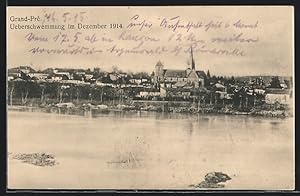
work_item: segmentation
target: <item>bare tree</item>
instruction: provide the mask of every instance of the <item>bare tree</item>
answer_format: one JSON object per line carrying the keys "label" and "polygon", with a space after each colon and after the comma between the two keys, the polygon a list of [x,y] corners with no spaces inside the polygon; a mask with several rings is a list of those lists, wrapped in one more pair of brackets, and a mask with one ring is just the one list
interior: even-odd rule
{"label": "bare tree", "polygon": [[40,86],[41,88],[41,99],[40,97],[42,103],[43,100],[44,102],[44,92],[46,87],[44,86],[46,85],[42,85]]}
{"label": "bare tree", "polygon": [[9,89],[10,103],[11,107],[12,105],[12,101],[15,88],[15,82],[13,81],[10,82],[11,85]]}
{"label": "bare tree", "polygon": [[27,103],[27,99],[29,92],[28,88],[25,89],[25,90],[21,92],[21,95],[22,105],[25,105]]}
{"label": "bare tree", "polygon": [[27,102],[27,98],[29,93],[29,89],[28,82],[26,81],[22,81],[23,85],[24,84],[22,89],[21,92],[21,99],[22,105],[25,105]]}

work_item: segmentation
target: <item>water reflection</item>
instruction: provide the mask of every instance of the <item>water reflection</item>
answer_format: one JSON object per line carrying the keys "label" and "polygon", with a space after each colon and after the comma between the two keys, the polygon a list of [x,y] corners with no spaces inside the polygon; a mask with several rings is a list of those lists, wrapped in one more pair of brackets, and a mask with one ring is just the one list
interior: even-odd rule
{"label": "water reflection", "polygon": [[[8,111],[9,136],[8,143],[10,152],[47,152],[56,156],[60,163],[59,167],[54,168],[43,176],[29,168],[19,170],[10,165],[14,177],[23,178],[24,173],[28,174],[28,178],[38,184],[44,178],[48,179],[50,184],[56,188],[65,183],[76,188],[79,179],[85,179],[80,182],[80,186],[89,186],[92,180],[97,188],[117,187],[122,188],[164,188],[168,187],[185,188],[190,184],[199,183],[205,174],[212,171],[220,171],[230,174],[237,174],[241,178],[232,180],[233,188],[240,187],[245,188],[251,186],[246,183],[250,181],[257,187],[270,187],[274,181],[274,176],[279,176],[286,179],[291,179],[292,174],[290,168],[293,159],[293,155],[291,119],[277,119],[257,118],[246,116],[209,115],[197,114],[162,113],[137,111],[108,111],[80,110],[64,108],[32,108],[22,112]],[[61,176],[64,171],[68,175]],[[261,171],[262,175],[256,173]]]}
{"label": "water reflection", "polygon": [[280,128],[280,122],[276,121],[272,121],[270,122],[271,126],[271,129],[274,130],[279,130]]}

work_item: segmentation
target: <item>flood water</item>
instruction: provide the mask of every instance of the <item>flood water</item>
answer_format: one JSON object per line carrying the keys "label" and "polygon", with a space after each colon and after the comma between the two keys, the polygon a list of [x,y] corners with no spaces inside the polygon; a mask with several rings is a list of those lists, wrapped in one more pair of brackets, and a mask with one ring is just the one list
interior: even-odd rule
{"label": "flood water", "polygon": [[228,174],[233,179],[225,183],[225,189],[294,189],[294,140],[293,119],[275,119],[244,116],[168,114],[164,113],[138,112],[114,112],[94,114],[90,112],[86,112],[81,115],[72,115],[40,112],[8,111],[8,153],[28,153],[43,152],[54,155],[59,164],[52,167],[41,167],[25,163],[18,160],[8,160],[8,188],[48,188],[123,189],[191,189],[190,184],[197,184],[203,180],[206,173],[214,171],[218,171]]}

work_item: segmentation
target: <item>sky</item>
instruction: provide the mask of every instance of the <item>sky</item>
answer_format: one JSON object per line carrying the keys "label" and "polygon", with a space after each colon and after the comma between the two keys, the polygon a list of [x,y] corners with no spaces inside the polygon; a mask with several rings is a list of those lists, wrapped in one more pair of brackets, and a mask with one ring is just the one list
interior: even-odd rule
{"label": "sky", "polygon": [[[194,51],[194,57],[197,70],[210,70],[211,74],[228,76],[235,75],[239,76],[246,75],[272,75],[293,76],[294,61],[293,7],[283,6],[204,6],[167,6],[163,7],[41,7],[8,7],[7,22],[7,67],[10,68],[22,65],[31,65],[34,69],[41,70],[51,67],[66,68],[92,68],[97,67],[109,71],[114,65],[125,71],[140,71],[153,72],[156,63],[160,60],[166,69],[187,69],[190,65],[190,54],[182,52],[175,56],[170,51],[177,46],[185,48],[190,48],[192,42],[187,38],[191,33],[198,40],[204,41],[198,43],[197,47],[213,48],[230,50],[237,48],[244,52],[244,56],[212,54]],[[60,49],[65,48],[74,42],[60,43],[54,40],[56,35],[66,34],[70,41],[78,31],[80,43],[75,42],[77,46],[100,49],[105,51],[88,55],[84,54],[73,55],[49,54],[44,53],[36,54],[29,52],[32,48]],[[43,24],[74,24],[77,28],[78,22],[85,25],[92,24],[108,25],[106,29],[86,30],[88,29],[40,30],[10,29],[11,25],[41,25],[45,14],[52,15],[56,21],[47,21]],[[124,54],[120,56],[106,51],[116,44],[117,48],[130,49],[136,46],[141,42],[119,39],[123,32],[127,35],[141,37],[145,41],[139,49],[151,49],[164,46],[169,51],[154,55],[136,54]],[[170,29],[161,26],[164,17],[170,26],[179,19],[181,24],[202,22],[203,27],[196,29],[178,29],[174,32]],[[257,42],[231,42],[221,43],[211,42],[215,38],[228,38],[236,36],[242,32],[242,38],[257,39]],[[13,21],[26,16],[40,17],[40,21],[29,21],[25,22]],[[27,35],[31,33],[40,38],[47,38],[48,41],[29,41]],[[145,27],[140,30],[140,26],[126,27],[131,23],[137,24],[142,22],[152,24],[150,28]],[[232,25],[240,20],[242,24],[255,26],[253,28],[239,27]],[[122,24],[124,28],[109,29],[110,24]],[[204,26],[211,22],[217,26],[205,31]],[[112,42],[100,41],[103,37],[112,39]],[[154,42],[147,41],[145,37],[159,40]],[[97,38],[96,42],[91,41],[94,33]],[[173,40],[178,37],[180,33],[180,41]],[[218,22],[222,22],[221,27],[217,27]],[[172,40],[168,41],[173,34]],[[225,23],[229,25],[226,29]]]}

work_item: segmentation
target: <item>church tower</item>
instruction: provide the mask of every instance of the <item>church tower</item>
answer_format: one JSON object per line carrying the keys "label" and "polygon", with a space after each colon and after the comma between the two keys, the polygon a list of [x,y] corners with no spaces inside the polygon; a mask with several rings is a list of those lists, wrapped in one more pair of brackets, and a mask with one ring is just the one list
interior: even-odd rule
{"label": "church tower", "polygon": [[158,61],[156,65],[155,66],[154,81],[155,83],[159,83],[162,79],[163,81],[163,69],[164,67],[162,63],[160,62],[162,61]]}
{"label": "church tower", "polygon": [[195,62],[193,56],[193,50],[191,46],[191,54],[192,66],[192,70],[195,70]]}

